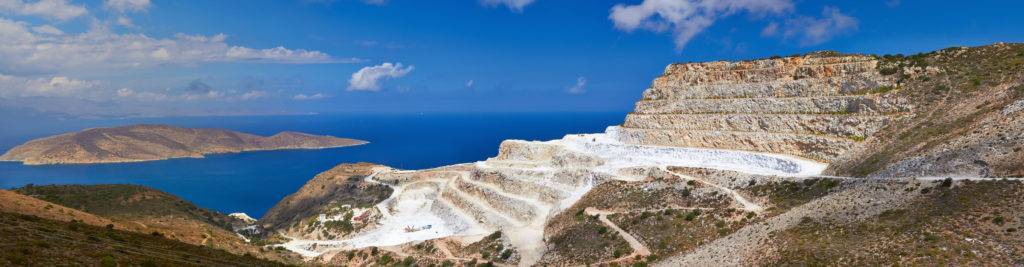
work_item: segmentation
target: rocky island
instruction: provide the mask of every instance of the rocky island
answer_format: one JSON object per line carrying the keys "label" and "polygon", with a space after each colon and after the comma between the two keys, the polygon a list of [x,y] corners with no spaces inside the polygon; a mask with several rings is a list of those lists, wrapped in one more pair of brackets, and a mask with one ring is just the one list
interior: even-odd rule
{"label": "rocky island", "polygon": [[307,134],[296,132],[283,132],[267,137],[221,129],[205,128],[187,128],[164,125],[132,125],[112,128],[96,128],[37,139],[15,147],[0,156],[0,161],[18,161],[28,165],[110,163],[149,161],[176,158],[200,158],[207,154],[224,153],[234,153],[248,151],[292,149],[318,149],[362,145],[368,142],[360,140]]}

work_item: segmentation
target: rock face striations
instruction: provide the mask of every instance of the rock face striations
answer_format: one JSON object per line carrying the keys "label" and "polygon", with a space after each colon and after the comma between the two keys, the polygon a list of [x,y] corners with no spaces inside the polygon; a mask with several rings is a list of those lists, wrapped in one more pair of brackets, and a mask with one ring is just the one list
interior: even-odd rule
{"label": "rock face striations", "polygon": [[[510,264],[531,265],[542,261],[547,248],[544,241],[548,236],[545,229],[550,219],[575,203],[596,185],[611,181],[644,181],[648,172],[663,172],[663,166],[678,166],[719,169],[735,169],[758,174],[789,176],[812,176],[825,168],[823,164],[781,155],[771,155],[747,152],[624,144],[616,140],[617,127],[611,127],[604,134],[570,135],[562,139],[543,142],[512,140],[502,142],[497,156],[484,161],[416,171],[397,170],[383,166],[343,165],[317,176],[298,192],[286,198],[265,215],[261,222],[291,240],[281,246],[309,257],[318,257],[333,264],[346,257],[336,254],[341,251],[371,247],[394,246],[427,240],[456,240],[474,242],[495,232],[503,233],[500,241],[509,251],[509,256],[499,261]],[[345,188],[369,187],[365,183],[383,184],[393,188],[390,197],[376,204],[349,201],[351,194],[335,194]],[[735,204],[736,209],[747,209],[743,204]]]}
{"label": "rock face striations", "polygon": [[206,154],[266,150],[293,149],[310,149],[364,145],[365,141],[327,136],[320,136],[294,132],[283,132],[267,137],[219,129],[186,128],[163,125],[134,125],[130,126],[109,128],[96,128],[33,140],[11,149],[0,157],[1,161],[19,161],[29,165],[134,162],[188,157],[199,158]]}
{"label": "rock face striations", "polygon": [[822,53],[805,56],[737,62],[714,62],[669,65],[662,76],[656,79],[625,120],[620,136],[625,143],[690,147],[701,147],[757,151],[795,155],[827,162],[853,147],[899,115],[910,110],[910,105],[903,99],[887,93],[895,86],[895,80],[877,72],[877,60],[868,56],[840,56]]}

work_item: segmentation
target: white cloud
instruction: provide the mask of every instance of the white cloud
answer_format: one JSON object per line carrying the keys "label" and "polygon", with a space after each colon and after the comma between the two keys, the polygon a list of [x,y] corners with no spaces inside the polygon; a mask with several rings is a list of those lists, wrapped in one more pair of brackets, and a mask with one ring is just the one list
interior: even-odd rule
{"label": "white cloud", "polygon": [[244,93],[239,97],[243,100],[251,100],[265,97],[268,94],[264,91],[258,90],[253,90]]}
{"label": "white cloud", "polygon": [[292,99],[301,101],[308,100],[316,100],[325,98],[325,95],[318,93],[310,95],[302,94],[301,93],[293,96]]}
{"label": "white cloud", "polygon": [[167,94],[155,92],[150,92],[146,91],[138,92],[132,89],[128,88],[122,88],[117,90],[116,94],[120,97],[125,98],[132,98],[145,101],[163,101],[170,100],[173,98]]}
{"label": "white cloud", "polygon": [[74,96],[93,93],[93,91],[101,86],[103,82],[75,79],[63,76],[54,76],[34,78],[22,77],[0,74],[0,96],[5,97],[31,97],[35,96],[58,97]]}
{"label": "white cloud", "polygon": [[575,85],[572,86],[566,89],[567,92],[571,94],[582,94],[586,92],[587,80],[585,77],[578,77]]}
{"label": "white cloud", "polygon": [[805,46],[821,44],[839,35],[854,31],[858,29],[858,20],[841,12],[838,8],[830,7],[825,7],[822,12],[822,18],[816,18],[803,16],[788,20],[785,25],[785,29],[783,32],[783,38],[800,38],[800,44]]}
{"label": "white cloud", "polygon": [[526,6],[534,2],[536,0],[480,0],[481,4],[485,6],[492,7],[496,6],[503,5],[516,12],[522,12],[525,7]]}
{"label": "white cloud", "polygon": [[63,31],[53,26],[49,25],[43,25],[39,26],[36,26],[31,29],[36,33],[50,35],[63,35],[64,33]]}
{"label": "white cloud", "polygon": [[358,62],[358,59],[336,59],[323,52],[280,47],[260,49],[231,45],[226,42],[227,36],[223,34],[208,36],[179,34],[172,38],[155,38],[140,34],[116,34],[102,26],[95,25],[89,31],[79,34],[54,35],[33,33],[28,23],[0,18],[0,62],[0,72],[9,73],[56,72],[66,70],[83,70],[134,68],[168,64],[191,64],[216,62],[294,63],[294,64]]}
{"label": "white cloud", "polygon": [[707,0],[644,0],[641,4],[633,5],[617,4],[611,10],[609,17],[614,23],[615,28],[628,32],[640,29],[656,32],[671,31],[677,50],[682,50],[691,39],[709,27],[720,17],[728,16],[741,11],[757,14],[779,14],[793,10],[793,4],[788,0],[745,0],[729,1]]}
{"label": "white cloud", "polygon": [[83,6],[70,4],[67,0],[41,0],[30,3],[20,0],[0,0],[0,12],[26,16],[37,16],[49,19],[60,20],[68,20],[85,15],[89,11]]}
{"label": "white cloud", "polygon": [[123,16],[117,18],[116,23],[117,24],[126,27],[131,28],[135,28],[137,27],[132,20],[133,19]]}
{"label": "white cloud", "polygon": [[362,91],[378,91],[380,88],[380,82],[385,79],[392,78],[398,78],[404,76],[413,70],[414,66],[410,65],[404,69],[401,63],[391,64],[393,63],[384,63],[380,65],[365,67],[354,73],[352,75],[349,81],[348,90],[353,91],[361,90]]}
{"label": "white cloud", "polygon": [[151,5],[150,0],[105,0],[104,5],[106,8],[120,12],[143,12],[148,10]]}

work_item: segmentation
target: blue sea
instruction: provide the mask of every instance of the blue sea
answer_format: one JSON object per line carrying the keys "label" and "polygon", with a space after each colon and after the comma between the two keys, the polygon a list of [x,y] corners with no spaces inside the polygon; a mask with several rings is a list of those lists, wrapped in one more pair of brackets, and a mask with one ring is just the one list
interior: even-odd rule
{"label": "blue sea", "polygon": [[372,162],[403,169],[420,169],[482,160],[495,155],[501,141],[507,139],[544,140],[557,139],[567,134],[603,132],[606,126],[622,124],[625,112],[596,112],[588,113],[457,114],[384,114],[224,117],[203,117],[111,120],[85,119],[8,123],[0,134],[0,148],[4,151],[28,140],[85,128],[147,123],[194,127],[223,128],[262,135],[269,135],[282,131],[296,131],[360,139],[370,141],[368,145],[317,150],[282,150],[210,155],[200,159],[176,159],[137,163],[29,166],[13,162],[0,162],[0,188],[10,189],[30,184],[135,184],[149,186],[181,197],[201,206],[227,213],[244,212],[257,218],[282,198],[295,191],[315,175],[341,163]]}

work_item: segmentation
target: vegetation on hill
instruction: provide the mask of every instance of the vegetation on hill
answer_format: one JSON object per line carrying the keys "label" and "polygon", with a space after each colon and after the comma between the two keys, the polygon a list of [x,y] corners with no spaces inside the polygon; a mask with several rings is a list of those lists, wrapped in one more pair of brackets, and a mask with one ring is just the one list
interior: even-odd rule
{"label": "vegetation on hill", "polygon": [[203,208],[175,196],[147,187],[135,185],[107,184],[109,185],[51,185],[39,186],[29,185],[15,190],[17,193],[108,218],[128,227],[135,232],[158,234],[167,238],[195,245],[200,245],[224,250],[238,254],[251,254],[280,261],[291,262],[297,260],[297,255],[287,252],[264,249],[246,242],[235,233],[233,229],[243,226],[245,222],[220,213]]}
{"label": "vegetation on hill", "polygon": [[995,177],[1024,176],[1024,154],[1020,132],[1024,127],[1018,115],[1010,113],[1010,106],[1024,99],[1024,44],[1009,44],[1002,43],[980,47],[957,47],[907,56],[901,55],[879,56],[878,71],[897,78],[899,89],[894,96],[907,98],[915,107],[912,114],[889,125],[875,134],[862,149],[845,155],[830,166],[829,173],[854,176],[916,176],[946,173]]}
{"label": "vegetation on hill", "polygon": [[935,182],[922,182],[916,191],[922,195],[903,209],[893,210],[860,222],[820,221],[805,218],[798,226],[777,234],[772,245],[778,249],[777,254],[770,258],[768,265],[792,265],[831,266],[842,265],[867,266],[890,265],[932,266],[955,265],[993,265],[1012,266],[1024,264],[1024,212],[1024,201],[1020,200],[1024,192],[1024,183],[1010,180],[990,181],[967,181],[955,182],[948,180]]}
{"label": "vegetation on hill", "polygon": [[64,222],[45,219],[33,216],[0,212],[0,256],[0,265],[7,266],[243,266],[279,266],[284,264],[260,259],[249,255],[239,255],[207,247],[188,244],[168,239],[158,234],[143,234],[84,224],[78,221]]}
{"label": "vegetation on hill", "polygon": [[52,185],[38,186],[30,185],[14,190],[21,194],[41,199],[112,219],[129,220],[151,217],[173,216],[208,223],[231,231],[231,223],[238,220],[221,213],[202,208],[175,196],[147,187],[135,185],[112,184],[102,185]]}

